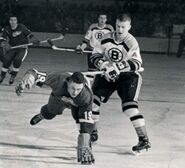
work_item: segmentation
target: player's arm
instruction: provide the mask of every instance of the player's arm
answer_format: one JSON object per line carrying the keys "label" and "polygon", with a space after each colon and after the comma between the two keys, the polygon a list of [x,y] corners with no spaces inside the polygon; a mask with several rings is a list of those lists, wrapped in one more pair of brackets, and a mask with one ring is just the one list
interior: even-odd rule
{"label": "player's arm", "polygon": [[101,45],[97,45],[95,49],[94,49],[92,54],[90,58],[91,61],[96,67],[98,69],[101,71],[103,71],[105,72],[101,75],[104,75],[107,81],[115,81],[115,80],[118,76],[120,72],[115,64],[116,63],[110,63],[110,62],[105,60],[104,56],[105,48],[100,44]]}
{"label": "player's arm", "polygon": [[3,49],[5,53],[6,51],[10,50],[11,46],[9,43],[9,41],[8,34],[9,34],[7,29],[5,28],[3,28],[2,31],[2,36],[0,38],[0,45]]}
{"label": "player's arm", "polygon": [[90,58],[90,60],[94,65],[97,69],[102,70],[102,67],[101,66],[104,61],[105,63],[104,52],[105,50],[103,46],[99,43],[100,44],[95,46],[97,47],[95,47]]}
{"label": "player's arm", "polygon": [[40,44],[40,39],[39,41],[37,37],[34,37],[36,36],[31,33],[27,36],[29,43],[33,43],[33,46],[39,46]]}
{"label": "player's arm", "polygon": [[116,66],[120,72],[139,71],[141,70],[142,61],[140,53],[139,46],[137,45],[133,47],[133,49],[132,47],[128,53],[128,58],[129,58],[128,60],[116,63]]}
{"label": "player's arm", "polygon": [[16,92],[18,96],[19,95],[26,89],[29,89],[33,87],[35,85],[40,87],[44,87],[44,86],[48,87],[48,86],[53,90],[57,89],[58,85],[62,83],[63,79],[70,75],[70,74],[66,72],[67,73],[55,72],[49,73],[41,72],[35,69],[29,69],[25,74],[19,84],[16,88]]}
{"label": "player's arm", "polygon": [[[78,162],[81,162],[81,164],[90,164],[94,163],[95,160],[93,155],[91,141],[91,136],[90,136],[93,130],[94,125],[94,121],[92,118],[92,102],[88,103],[87,103],[82,106],[79,107],[79,115],[80,133],[78,137],[78,143],[77,150]],[[87,98],[85,101],[86,101],[89,99]]]}
{"label": "player's arm", "polygon": [[87,31],[83,40],[82,39],[82,43],[79,45],[77,45],[76,50],[77,53],[79,53],[83,52],[88,45],[92,36],[92,24]]}
{"label": "player's arm", "polygon": [[29,42],[29,43],[33,43],[34,46],[39,46],[40,44],[40,42],[31,31],[31,30],[27,28],[24,24],[20,24],[21,27],[24,34],[27,38]]}
{"label": "player's arm", "polygon": [[46,81],[47,74],[43,72],[40,72],[35,69],[29,69],[24,75],[17,87],[15,88],[17,95],[20,95],[25,89],[29,89],[33,87],[35,85],[42,87]]}

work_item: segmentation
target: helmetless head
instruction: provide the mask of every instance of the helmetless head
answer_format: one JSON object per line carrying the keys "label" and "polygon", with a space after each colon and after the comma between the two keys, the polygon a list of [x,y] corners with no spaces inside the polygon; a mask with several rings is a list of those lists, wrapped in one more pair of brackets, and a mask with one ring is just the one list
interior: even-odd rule
{"label": "helmetless head", "polygon": [[9,21],[9,23],[12,29],[16,29],[17,27],[18,21],[16,16],[10,16]]}
{"label": "helmetless head", "polygon": [[105,14],[100,14],[98,17],[98,22],[99,26],[104,26],[106,24],[107,20],[107,15]]}
{"label": "helmetless head", "polygon": [[116,20],[116,34],[118,38],[121,37],[119,38],[124,38],[127,34],[131,27],[131,19],[129,15],[125,14],[121,14],[120,16],[119,14]]}
{"label": "helmetless head", "polygon": [[82,73],[80,72],[74,72],[69,78],[68,82],[67,83],[68,89],[67,87],[68,92],[70,95],[70,96],[74,98],[80,94],[84,86],[86,81]]}

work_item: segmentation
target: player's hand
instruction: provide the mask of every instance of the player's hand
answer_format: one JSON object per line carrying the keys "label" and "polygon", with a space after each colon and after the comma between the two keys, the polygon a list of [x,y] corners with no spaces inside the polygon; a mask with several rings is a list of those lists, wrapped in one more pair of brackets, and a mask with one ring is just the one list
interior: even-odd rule
{"label": "player's hand", "polygon": [[109,69],[110,65],[109,61],[105,61],[101,63],[99,69],[102,71],[106,71],[108,67]]}
{"label": "player's hand", "polygon": [[35,78],[33,74],[29,73],[26,73],[19,84],[17,84],[19,85],[15,87],[15,91],[18,96],[20,96],[22,92],[26,89],[29,89],[33,87],[31,86],[33,86],[35,82]]}
{"label": "player's hand", "polygon": [[37,39],[35,39],[32,41],[33,45],[34,46],[40,46],[40,41]]}
{"label": "player's hand", "polygon": [[115,81],[118,77],[120,73],[120,72],[115,63],[110,63],[107,61],[103,62],[100,66],[100,70],[101,70],[105,71],[103,75],[104,75],[106,80],[110,82],[115,82]]}
{"label": "player's hand", "polygon": [[93,164],[95,160],[93,154],[92,153],[92,149],[89,147],[82,147],[78,149],[78,162],[81,162],[82,165],[88,165]]}
{"label": "player's hand", "polygon": [[75,50],[77,54],[79,54],[83,53],[83,49],[82,49],[81,45],[78,45]]}
{"label": "player's hand", "polygon": [[6,42],[2,42],[1,44],[2,48],[6,51],[9,51],[11,49],[11,45],[10,44]]}
{"label": "player's hand", "polygon": [[88,133],[81,133],[78,137],[78,143],[77,152],[78,162],[81,162],[81,164],[86,165],[88,165],[94,163],[95,161],[92,151],[91,147],[90,136]]}
{"label": "player's hand", "polygon": [[47,42],[49,45],[50,46],[52,47],[54,44],[52,40],[50,39],[48,39]]}
{"label": "player's hand", "polygon": [[31,74],[28,73],[27,75],[26,73],[21,82],[21,83],[23,87],[24,90],[24,88],[28,89],[32,88],[33,84],[34,86],[35,81],[35,77]]}
{"label": "player's hand", "polygon": [[19,85],[15,87],[15,91],[17,95],[17,96],[21,96],[21,93],[23,93],[24,89],[21,83]]}

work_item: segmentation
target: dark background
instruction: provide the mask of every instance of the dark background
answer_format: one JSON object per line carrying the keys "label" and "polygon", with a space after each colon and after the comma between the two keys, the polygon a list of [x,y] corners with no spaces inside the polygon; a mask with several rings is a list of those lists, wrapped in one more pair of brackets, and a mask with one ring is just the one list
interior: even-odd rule
{"label": "dark background", "polygon": [[75,33],[84,34],[87,29],[89,25],[97,21],[97,15],[102,12],[108,14],[108,22],[114,26],[115,16],[120,13],[127,13],[131,14],[133,27],[130,32],[136,36],[145,37],[168,37],[172,29],[172,24],[185,24],[185,1],[181,0],[154,0],[156,1],[148,0],[0,0],[0,26],[3,27],[7,24],[8,17],[10,13],[16,14],[19,18],[19,22],[23,23],[33,31],[36,32],[64,32],[67,27],[68,33]]}

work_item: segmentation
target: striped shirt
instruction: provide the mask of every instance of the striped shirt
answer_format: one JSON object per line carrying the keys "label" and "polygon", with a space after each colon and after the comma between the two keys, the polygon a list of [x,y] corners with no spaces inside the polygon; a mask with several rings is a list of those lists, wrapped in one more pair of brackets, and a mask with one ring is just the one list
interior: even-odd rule
{"label": "striped shirt", "polygon": [[93,54],[91,58],[92,62],[96,65],[96,64],[100,59],[106,61],[113,62],[117,63],[126,61],[129,65],[131,70],[139,70],[139,67],[140,69],[142,63],[142,59],[140,53],[140,49],[137,41],[134,36],[132,36],[129,32],[127,35],[123,40],[122,42],[118,42],[116,41],[115,32],[111,32],[111,33],[106,34],[102,39],[99,46],[96,46],[96,48],[94,48]]}
{"label": "striped shirt", "polygon": [[103,35],[114,31],[113,27],[111,25],[107,24],[103,27],[102,28],[98,26],[98,23],[95,23],[91,25],[86,33],[86,34],[83,41],[85,43],[89,43],[92,48],[93,48],[99,43],[103,36]]}

